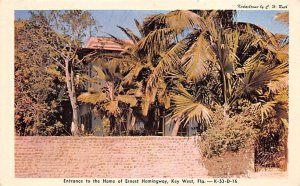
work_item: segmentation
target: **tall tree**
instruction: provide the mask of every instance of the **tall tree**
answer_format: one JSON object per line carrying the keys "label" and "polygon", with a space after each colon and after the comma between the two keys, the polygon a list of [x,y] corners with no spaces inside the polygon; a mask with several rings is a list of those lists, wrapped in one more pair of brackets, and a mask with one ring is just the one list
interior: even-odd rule
{"label": "tall tree", "polygon": [[78,107],[76,97],[76,83],[75,79],[76,71],[83,67],[82,63],[86,58],[91,57],[94,53],[87,55],[83,56],[79,56],[78,53],[83,44],[83,40],[87,38],[87,35],[91,35],[98,27],[94,19],[88,11],[72,10],[69,11],[32,11],[31,14],[32,18],[31,19],[39,29],[39,31],[31,34],[36,34],[37,37],[39,37],[41,44],[49,48],[50,52],[49,57],[56,62],[63,77],[72,109],[72,121],[75,127],[74,133],[77,134],[79,125],[78,118]]}
{"label": "tall tree", "polygon": [[[201,123],[209,123],[209,114],[207,106],[218,104],[223,107],[225,120],[229,116],[229,112],[238,106],[241,99],[248,99],[255,103],[253,91],[258,97],[261,89],[264,91],[269,81],[277,81],[287,74],[287,63],[277,59],[278,52],[271,49],[276,45],[273,34],[258,26],[244,23],[238,23],[234,21],[234,14],[226,11],[210,11],[202,13],[187,11],[173,11],[166,14],[161,14],[148,17],[144,23],[144,28],[148,34],[147,36],[155,35],[156,40],[151,40],[147,43],[142,45],[152,49],[151,51],[158,53],[165,44],[180,39],[171,47],[169,47],[149,78],[147,86],[149,90],[156,86],[158,77],[166,74],[175,69],[178,77],[184,85],[185,89],[189,90],[191,85],[195,85],[192,89],[197,90],[193,96],[181,88],[175,91],[173,98],[174,107],[172,117],[175,118],[181,118],[182,123],[191,120],[195,120]],[[207,91],[207,96],[198,93],[203,90]],[[178,128],[174,126],[174,131]],[[200,88],[205,85],[204,89]]]}
{"label": "tall tree", "polygon": [[[253,110],[258,112],[261,118],[260,132],[257,139],[256,156],[256,163],[260,165],[276,165],[285,170],[287,169],[288,153],[288,77],[286,76],[277,81],[272,81],[268,83],[268,87],[270,91],[265,93],[260,99],[262,99],[264,103],[258,103],[253,106]],[[275,45],[270,47],[274,52],[281,63],[288,63],[289,38],[288,35],[282,34],[275,34],[274,37],[276,41]],[[275,20],[279,21],[287,25],[289,24],[288,19],[288,15],[287,11],[282,13],[278,13],[275,17]]]}

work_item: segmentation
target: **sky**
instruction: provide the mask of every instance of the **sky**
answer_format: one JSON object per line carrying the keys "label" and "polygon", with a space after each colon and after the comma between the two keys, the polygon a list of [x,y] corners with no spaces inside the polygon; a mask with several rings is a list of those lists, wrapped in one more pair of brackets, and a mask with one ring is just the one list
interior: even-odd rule
{"label": "sky", "polygon": [[[153,14],[160,13],[165,13],[169,11],[163,10],[90,10],[91,13],[97,21],[102,27],[99,32],[97,36],[108,36],[104,33],[108,33],[123,39],[127,36],[116,26],[120,26],[131,29],[133,32],[137,33],[137,30],[134,21],[135,18],[141,23],[145,17]],[[288,34],[288,27],[274,20],[274,16],[281,11],[261,10],[262,11],[256,10],[237,10],[237,20],[240,22],[246,22],[255,24],[266,28],[270,31],[274,33],[281,33]],[[27,10],[16,10],[15,13],[15,20],[20,19],[18,18],[28,19],[30,16]]]}

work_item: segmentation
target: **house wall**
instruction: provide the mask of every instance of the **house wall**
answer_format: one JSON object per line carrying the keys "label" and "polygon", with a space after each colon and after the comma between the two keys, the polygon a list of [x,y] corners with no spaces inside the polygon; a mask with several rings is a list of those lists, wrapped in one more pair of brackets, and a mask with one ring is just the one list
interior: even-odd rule
{"label": "house wall", "polygon": [[[156,136],[122,137],[52,137],[31,136],[23,137],[19,136],[15,138],[15,178],[84,178],[148,178],[204,178],[208,176],[208,172],[203,163],[203,160],[197,146],[195,137],[166,137]],[[227,172],[226,168],[220,168],[223,172]]]}
{"label": "house wall", "polygon": [[[196,135],[197,131],[198,124],[195,122],[188,122],[190,123],[186,126],[187,128],[187,133],[183,136],[192,136]],[[173,128],[174,128],[174,122],[167,123],[167,121],[164,126],[164,135],[167,136],[171,136]]]}
{"label": "house wall", "polygon": [[[92,135],[99,136],[103,136],[103,125],[100,117],[95,115],[93,112],[91,112],[90,106],[87,104],[83,104],[79,106],[79,120],[80,124],[84,124],[85,126],[85,133],[94,134]],[[82,118],[84,117],[88,117],[88,122],[84,119]]]}
{"label": "house wall", "polygon": [[[91,131],[87,131],[90,133],[92,132],[94,136],[103,136],[103,125],[100,117],[95,115],[92,111],[91,109],[91,105],[87,103],[80,103],[79,106],[78,112],[79,114],[78,119],[81,125],[81,123],[83,123],[81,118],[86,115],[89,114],[90,123]],[[88,82],[90,81],[85,81],[85,91],[91,91],[89,90],[97,91],[101,90],[101,89],[100,85],[94,83]],[[90,77],[94,77],[96,74],[96,72],[92,69],[93,63],[88,63],[88,68],[87,75]]]}
{"label": "house wall", "polygon": [[[89,119],[89,123],[91,131],[86,131],[86,132],[93,133],[93,135],[98,136],[102,136],[103,134],[103,125],[100,117],[95,115],[91,110],[91,108],[90,104],[83,103],[79,105],[79,115],[78,117],[80,124],[88,124],[84,122],[86,121],[82,121],[82,118],[88,115]],[[86,125],[85,128],[87,130],[88,128]]]}
{"label": "house wall", "polygon": [[98,136],[103,136],[103,125],[102,121],[100,117],[95,115],[96,114],[92,113],[92,119],[91,117],[92,123],[92,127],[93,135]]}
{"label": "house wall", "polygon": [[90,105],[88,104],[84,104],[86,103],[79,105],[78,109],[79,107],[79,111],[80,115],[78,116],[82,116],[89,113],[91,110]]}
{"label": "house wall", "polygon": [[[90,113],[91,115],[91,129],[93,133],[93,135],[98,136],[103,136],[103,124],[100,117],[95,115],[92,111],[91,113],[91,108],[89,104],[81,104],[79,107],[79,120],[82,124],[80,117]],[[195,122],[190,122],[189,125],[186,126],[188,131],[187,133],[183,134],[182,135],[183,136],[195,136],[197,132],[197,130],[198,124]],[[127,128],[129,129],[140,130],[144,128],[144,123],[136,117],[136,123],[134,127],[131,126],[131,118],[127,118],[130,120],[127,123]],[[169,122],[171,123],[164,123],[164,130],[159,132],[163,132],[163,136],[171,136],[173,128],[174,128],[174,122]],[[128,114],[128,117],[130,117],[130,114]],[[181,135],[180,133],[180,131],[178,135]]]}

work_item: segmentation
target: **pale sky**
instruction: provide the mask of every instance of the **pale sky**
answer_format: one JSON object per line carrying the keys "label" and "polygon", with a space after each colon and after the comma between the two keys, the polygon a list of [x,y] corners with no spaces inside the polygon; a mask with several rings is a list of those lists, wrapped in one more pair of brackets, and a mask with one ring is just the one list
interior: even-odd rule
{"label": "pale sky", "polygon": [[[116,26],[118,25],[123,27],[128,28],[137,33],[136,25],[135,27],[134,19],[136,19],[140,22],[147,16],[158,13],[165,13],[169,11],[163,10],[91,10],[90,12],[102,27],[99,32],[97,36],[107,36],[104,32],[109,33],[120,38],[126,38],[126,35]],[[274,20],[274,16],[281,11],[262,10],[258,11],[254,10],[237,10],[237,20],[241,22],[246,22],[253,23],[266,28],[270,31],[274,33],[281,33],[288,34],[289,30],[288,31],[288,26],[282,24]],[[28,19],[30,16],[27,11],[20,10],[16,10],[15,13],[15,19],[23,18],[24,19]]]}

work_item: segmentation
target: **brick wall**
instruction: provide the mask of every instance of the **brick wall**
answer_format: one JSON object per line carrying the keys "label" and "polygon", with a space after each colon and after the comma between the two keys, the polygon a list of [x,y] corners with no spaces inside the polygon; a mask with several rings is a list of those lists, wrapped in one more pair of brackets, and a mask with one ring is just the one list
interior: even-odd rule
{"label": "brick wall", "polygon": [[208,159],[203,159],[204,165],[205,167],[208,171],[208,176],[215,177],[233,177],[231,176],[243,177],[248,176],[249,173],[254,171],[254,149],[252,145],[248,145],[247,147],[242,149],[237,152],[226,152],[220,156],[218,156]]}
{"label": "brick wall", "polygon": [[116,178],[147,178],[151,177],[160,178],[171,178],[188,177],[192,178],[201,177],[206,177],[207,173],[206,169],[202,166],[200,154],[196,146],[194,138],[180,137],[162,137],[153,136],[149,137],[15,137],[15,177],[20,178],[28,177],[32,178],[36,178],[40,177],[45,178],[89,177]]}
{"label": "brick wall", "polygon": [[93,177],[102,178],[192,178],[219,177],[226,177],[229,175],[241,175],[253,170],[253,151],[245,149],[238,153],[228,153],[222,156],[207,160],[201,157],[194,137],[160,137],[156,136],[138,137],[92,137],[15,137],[15,177],[20,178],[80,178],[84,177],[89,178]]}

